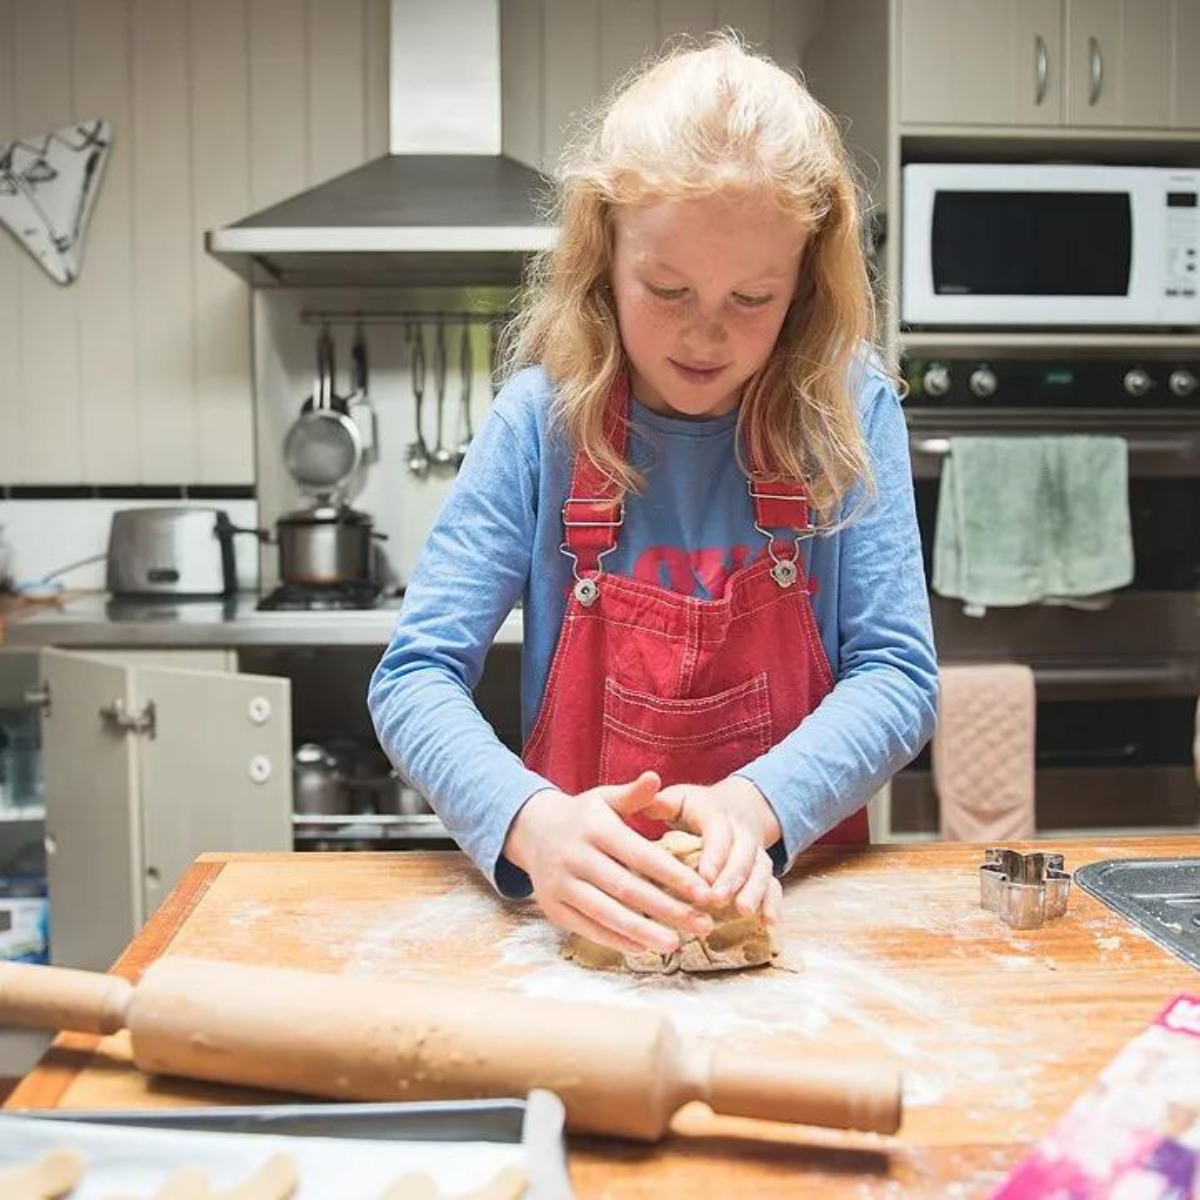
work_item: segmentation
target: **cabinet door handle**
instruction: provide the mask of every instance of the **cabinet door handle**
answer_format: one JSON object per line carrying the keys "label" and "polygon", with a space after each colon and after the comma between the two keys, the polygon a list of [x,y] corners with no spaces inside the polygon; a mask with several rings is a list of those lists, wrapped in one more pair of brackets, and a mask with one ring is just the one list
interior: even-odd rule
{"label": "cabinet door handle", "polygon": [[1045,99],[1048,82],[1048,55],[1046,43],[1040,34],[1035,36],[1035,105],[1040,106]]}
{"label": "cabinet door handle", "polygon": [[1090,64],[1090,87],[1088,105],[1093,107],[1099,101],[1103,84],[1103,64],[1099,40],[1091,35],[1088,40]]}

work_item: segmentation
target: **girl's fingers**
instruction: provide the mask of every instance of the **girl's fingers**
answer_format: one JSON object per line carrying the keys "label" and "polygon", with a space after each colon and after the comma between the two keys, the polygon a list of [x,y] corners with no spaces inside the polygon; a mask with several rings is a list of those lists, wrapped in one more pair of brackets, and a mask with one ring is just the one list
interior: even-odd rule
{"label": "girl's fingers", "polygon": [[668,890],[675,895],[696,904],[708,904],[712,902],[711,890],[699,875],[658,844],[645,838],[619,821],[605,825],[592,843],[611,859]]}
{"label": "girl's fingers", "polygon": [[584,913],[568,904],[560,903],[554,912],[547,914],[554,922],[569,931],[583,936],[594,942],[620,952],[636,954],[644,952],[645,947],[639,942],[622,936],[605,926],[593,920]]}
{"label": "girl's fingers", "polygon": [[635,942],[642,948],[665,954],[671,953],[679,948],[680,940],[676,932],[631,910],[593,885],[583,880],[577,880],[562,894],[562,902],[620,938]]}
{"label": "girl's fingers", "polygon": [[703,840],[703,848],[697,870],[706,883],[714,885],[725,867],[733,848],[735,832],[733,824],[724,813],[712,808],[701,808],[695,816],[699,834]]}
{"label": "girl's fingers", "polygon": [[764,904],[764,917],[769,925],[777,925],[781,919],[782,905],[782,885],[772,872]]}
{"label": "girl's fingers", "polygon": [[697,910],[602,854],[596,854],[579,875],[627,908],[674,929],[685,929],[699,936],[705,936],[712,931],[713,922],[710,916]]}
{"label": "girl's fingers", "polygon": [[645,771],[635,780],[627,784],[609,785],[596,789],[619,816],[627,817],[640,812],[656,801],[661,784],[661,777],[653,771]]}
{"label": "girl's fingers", "polygon": [[727,857],[719,875],[713,883],[714,899],[719,903],[726,903],[732,900],[745,884],[753,868],[756,857],[761,849],[756,840],[744,829],[734,826],[732,843]]}
{"label": "girl's fingers", "polygon": [[748,879],[736,896],[735,907],[740,914],[748,916],[762,911],[765,919],[765,903],[770,884],[773,878],[771,861],[764,852],[759,852],[755,859]]}

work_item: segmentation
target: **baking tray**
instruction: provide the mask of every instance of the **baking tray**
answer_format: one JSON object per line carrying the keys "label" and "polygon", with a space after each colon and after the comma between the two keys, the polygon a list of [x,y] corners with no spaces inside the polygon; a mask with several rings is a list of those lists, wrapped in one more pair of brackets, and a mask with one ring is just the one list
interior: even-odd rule
{"label": "baking tray", "polygon": [[1074,877],[1079,886],[1131,921],[1156,942],[1194,967],[1200,969],[1200,858],[1104,860],[1079,868]]}
{"label": "baking tray", "polygon": [[[527,1098],[395,1104],[304,1104],[141,1111],[43,1110],[0,1114],[0,1167],[24,1162],[55,1145],[78,1145],[89,1162],[82,1184],[72,1194],[72,1200],[106,1196],[117,1190],[150,1195],[172,1169],[191,1163],[212,1168],[213,1185],[226,1186],[244,1177],[281,1148],[298,1159],[301,1179],[293,1200],[373,1200],[403,1174],[424,1169],[433,1173],[447,1196],[482,1183],[503,1166],[518,1162],[530,1177],[525,1200],[573,1200],[567,1169],[563,1106],[555,1094],[535,1089]],[[318,1157],[331,1181],[324,1183],[306,1167],[305,1156]]]}

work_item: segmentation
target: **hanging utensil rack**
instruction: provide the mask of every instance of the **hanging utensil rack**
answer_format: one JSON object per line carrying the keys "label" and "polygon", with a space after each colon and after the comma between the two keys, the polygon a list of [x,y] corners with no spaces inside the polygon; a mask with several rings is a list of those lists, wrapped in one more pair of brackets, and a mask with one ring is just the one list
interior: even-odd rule
{"label": "hanging utensil rack", "polygon": [[[493,399],[500,385],[497,376],[499,346],[503,329],[516,315],[511,309],[391,309],[358,308],[352,309],[304,309],[299,318],[301,325],[319,325],[324,331],[335,325],[353,326],[360,334],[364,326],[403,326],[412,361],[412,386],[415,408],[414,439],[407,448],[406,463],[409,474],[420,480],[432,473],[453,474],[461,465],[474,432],[470,408],[471,382],[463,373],[473,360],[468,345],[470,328],[481,327],[487,331],[488,374]],[[453,444],[445,440],[446,375],[449,350],[444,341],[447,327],[460,329],[463,341],[456,356],[461,391],[457,402],[457,429]],[[436,326],[434,362],[437,442],[431,449],[424,435],[425,351],[423,328]]]}

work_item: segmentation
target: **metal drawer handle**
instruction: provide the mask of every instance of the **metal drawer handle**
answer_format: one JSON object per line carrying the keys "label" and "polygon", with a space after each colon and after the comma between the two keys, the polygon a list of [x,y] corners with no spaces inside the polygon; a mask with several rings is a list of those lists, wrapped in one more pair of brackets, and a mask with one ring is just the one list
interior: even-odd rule
{"label": "metal drawer handle", "polygon": [[1100,99],[1103,83],[1103,64],[1099,40],[1091,35],[1088,40],[1090,64],[1090,86],[1088,102],[1089,106],[1095,106]]}
{"label": "metal drawer handle", "polygon": [[1046,43],[1040,34],[1035,36],[1035,105],[1040,107],[1046,96],[1048,81],[1048,55]]}
{"label": "metal drawer handle", "polygon": [[118,698],[110,704],[100,707],[99,714],[104,721],[120,731],[146,735],[153,738],[156,731],[156,712],[154,702],[149,702],[138,711],[130,711],[123,698]]}

